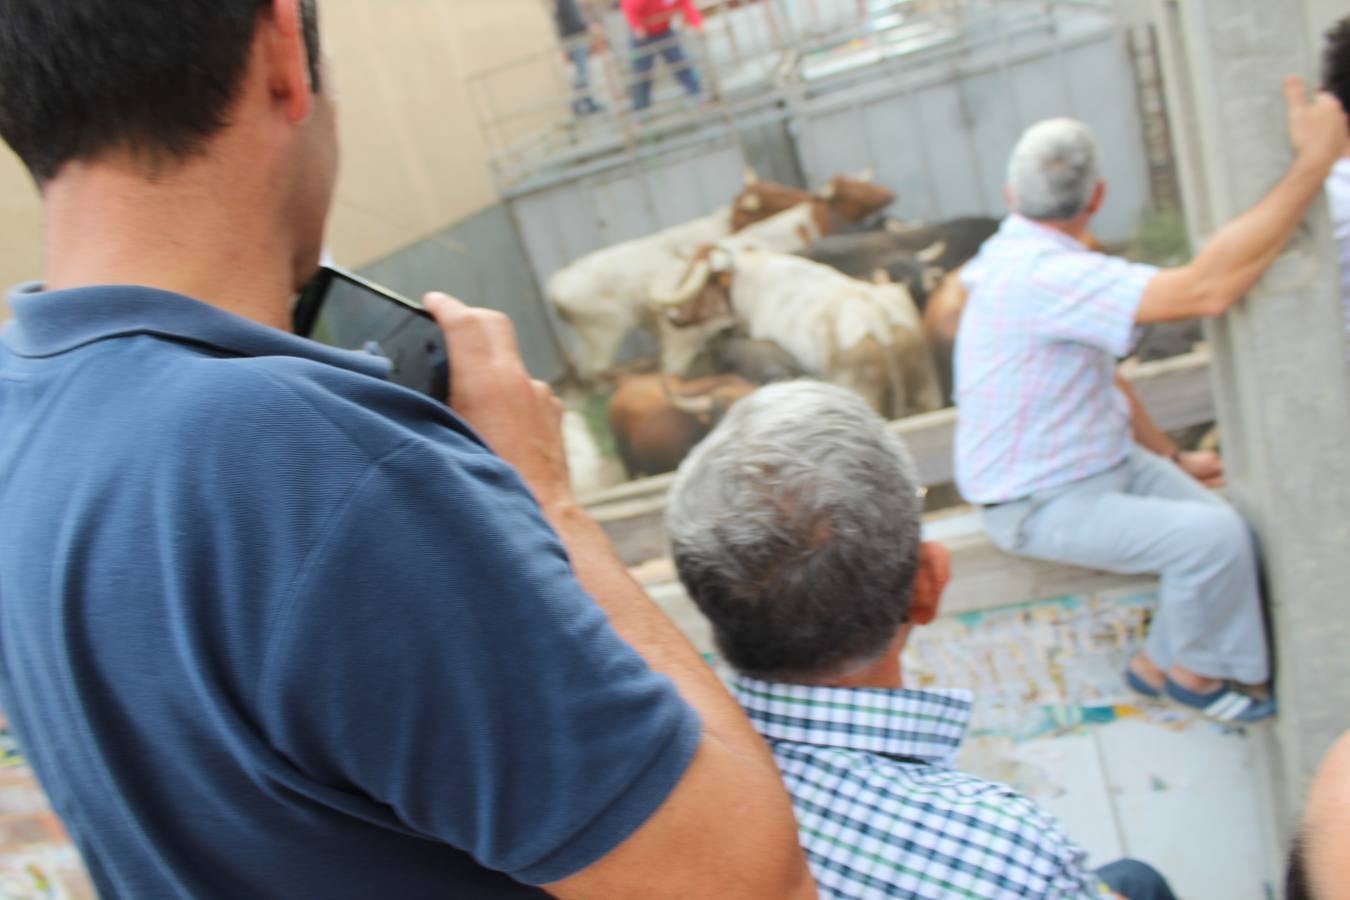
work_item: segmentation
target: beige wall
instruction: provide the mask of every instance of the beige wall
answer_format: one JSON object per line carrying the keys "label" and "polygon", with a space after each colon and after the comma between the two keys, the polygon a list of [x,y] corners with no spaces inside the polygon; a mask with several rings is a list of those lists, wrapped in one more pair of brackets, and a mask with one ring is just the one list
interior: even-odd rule
{"label": "beige wall", "polygon": [[41,259],[41,210],[36,190],[26,171],[7,146],[0,142],[0,320],[9,316],[3,298],[9,287],[21,281],[37,279],[40,275]]}
{"label": "beige wall", "polygon": [[[357,266],[449,225],[496,200],[487,164],[488,148],[471,102],[466,82],[472,73],[554,47],[552,25],[540,0],[326,0],[325,36],[337,75],[344,158],[329,242],[342,263]],[[521,72],[512,100],[537,89],[542,99],[558,89],[550,80]]]}
{"label": "beige wall", "polygon": [[[348,266],[362,265],[454,223],[496,200],[487,162],[488,148],[470,101],[466,80],[472,73],[503,62],[549,51],[554,45],[553,27],[541,0],[321,0],[324,38],[334,69],[342,126],[343,166],[328,238],[337,259]],[[24,170],[7,148],[0,147],[0,284],[7,285],[40,275],[40,211],[35,191]],[[558,88],[546,79],[526,74],[512,87],[513,102],[536,91],[545,98]],[[0,300],[0,318],[7,314]]]}

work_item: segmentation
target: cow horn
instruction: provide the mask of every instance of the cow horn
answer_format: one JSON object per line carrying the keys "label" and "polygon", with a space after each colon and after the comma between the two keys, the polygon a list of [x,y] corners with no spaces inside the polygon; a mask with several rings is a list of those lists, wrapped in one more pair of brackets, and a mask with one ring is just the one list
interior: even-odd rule
{"label": "cow horn", "polygon": [[855,176],[857,180],[867,182],[873,181],[875,177],[875,167],[869,166],[862,170]]}
{"label": "cow horn", "polygon": [[743,170],[743,179],[746,186],[753,186],[758,184],[760,179],[755,169],[750,166],[745,166]]}
{"label": "cow horn", "polygon": [[903,221],[889,216],[885,218],[883,225],[884,230],[892,234],[901,235],[905,235],[926,227],[926,223],[921,220],[911,222]]}
{"label": "cow horn", "polygon": [[932,263],[941,258],[947,251],[947,242],[939,240],[925,249],[918,251],[915,255],[916,259],[924,264]]}
{"label": "cow horn", "polygon": [[873,270],[871,277],[872,283],[876,285],[888,285],[893,283],[892,279],[888,271],[884,268],[879,267]]}
{"label": "cow horn", "polygon": [[762,208],[763,202],[761,197],[756,193],[748,193],[740,200],[740,208],[746,212],[757,212]]}
{"label": "cow horn", "polygon": [[707,282],[712,271],[709,261],[705,258],[694,263],[673,291],[651,290],[651,301],[655,306],[668,308],[681,306],[693,299]]}
{"label": "cow horn", "polygon": [[686,414],[702,419],[710,416],[714,410],[714,397],[709,393],[693,396],[681,396],[670,389],[668,381],[664,383],[669,402],[676,409]]}
{"label": "cow horn", "polygon": [[837,192],[837,183],[832,179],[821,188],[819,192],[820,198],[827,201],[833,200]]}

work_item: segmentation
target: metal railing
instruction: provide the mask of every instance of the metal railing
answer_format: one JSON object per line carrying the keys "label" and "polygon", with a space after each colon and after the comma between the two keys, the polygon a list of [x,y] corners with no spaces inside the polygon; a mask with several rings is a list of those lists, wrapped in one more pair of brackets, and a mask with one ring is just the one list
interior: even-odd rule
{"label": "metal railing", "polygon": [[[868,67],[889,63],[953,37],[990,12],[1015,8],[1041,12],[1052,22],[1057,9],[1113,11],[1109,0],[704,0],[706,23],[703,33],[677,32],[638,51],[632,44],[625,20],[615,12],[602,23],[602,35],[583,34],[550,48],[500,63],[471,75],[467,82],[499,187],[505,191],[545,169],[585,166],[588,160],[616,153],[636,154],[642,145],[721,122],[731,131],[748,116],[768,115],[804,83],[851,73],[865,78]],[[642,80],[635,62],[641,54],[652,58],[649,105],[636,102]],[[690,98],[677,82],[682,72],[695,72],[702,90]],[[662,55],[678,47],[686,58],[672,66]],[[584,80],[576,69],[584,62]]]}

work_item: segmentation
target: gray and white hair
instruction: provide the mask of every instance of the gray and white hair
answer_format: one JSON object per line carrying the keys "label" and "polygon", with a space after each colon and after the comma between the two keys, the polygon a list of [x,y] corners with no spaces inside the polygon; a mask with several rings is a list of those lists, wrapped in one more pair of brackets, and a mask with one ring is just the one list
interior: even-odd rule
{"label": "gray and white hair", "polygon": [[1024,132],[1013,151],[1008,164],[1007,180],[1014,210],[1027,218],[1043,221],[1057,221],[1073,218],[1086,209],[1101,178],[1098,146],[1090,129],[1078,120],[1057,117],[1037,123]]}
{"label": "gray and white hair", "polygon": [[710,622],[721,654],[737,671],[750,676],[796,681],[839,674],[879,659],[906,620],[919,554],[922,508],[914,464],[901,441],[858,395],[843,388],[815,382],[797,381],[766,386],[739,402],[679,468],[668,506],[667,525],[677,571],[691,598]]}

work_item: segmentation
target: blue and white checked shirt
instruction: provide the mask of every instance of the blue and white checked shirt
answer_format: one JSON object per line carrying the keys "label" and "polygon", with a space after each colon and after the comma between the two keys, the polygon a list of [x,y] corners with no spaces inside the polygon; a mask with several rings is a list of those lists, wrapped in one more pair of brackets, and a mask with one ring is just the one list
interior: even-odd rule
{"label": "blue and white checked shirt", "polygon": [[1158,269],[1090,251],[1074,239],[1020,216],[1011,215],[960,275],[969,293],[957,337],[954,358],[958,412],[955,468],[958,488],[969,502],[987,504],[1016,500],[1105,472],[1123,461],[1133,445],[1129,406],[1114,383],[1117,358],[1128,354],[1135,336],[1135,318],[1142,295]]}
{"label": "blue and white checked shirt", "polygon": [[1112,896],[1085,865],[1085,853],[1062,833],[1054,819],[1029,799],[1006,787],[949,769],[966,730],[971,702],[969,691],[897,690],[789,685],[737,677],[731,687],[756,729],[769,743],[793,801],[800,838],[823,898],[866,900],[870,898],[1053,898],[1059,900]]}

